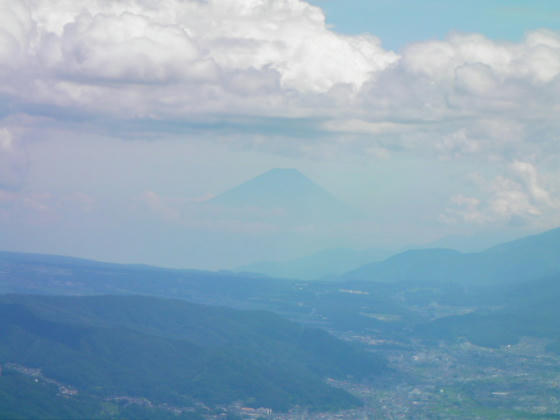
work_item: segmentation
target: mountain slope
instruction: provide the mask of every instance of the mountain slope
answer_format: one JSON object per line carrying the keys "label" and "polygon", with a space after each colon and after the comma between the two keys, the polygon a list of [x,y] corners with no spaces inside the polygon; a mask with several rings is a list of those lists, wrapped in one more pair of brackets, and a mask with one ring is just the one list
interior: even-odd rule
{"label": "mountain slope", "polygon": [[343,391],[328,386],[324,381],[326,376],[343,378],[349,375],[356,377],[379,374],[385,370],[384,362],[375,356],[336,339],[323,331],[302,327],[267,312],[246,312],[189,304],[185,302],[132,296],[56,297],[11,295],[0,298],[0,363],[14,363],[41,369],[46,376],[73,386],[82,392],[104,398],[117,395],[144,397],[159,402],[188,406],[201,402],[210,406],[240,401],[253,406],[261,406],[282,410],[298,405],[319,409],[350,407],[360,403],[357,399]]}
{"label": "mountain slope", "polygon": [[38,383],[31,377],[21,373],[14,369],[6,368],[0,376],[0,419],[66,419],[109,420],[113,419],[164,420],[201,420],[205,417],[195,412],[184,412],[179,414],[168,409],[144,405],[124,404],[114,401],[109,401],[89,395],[78,394],[70,397],[61,393],[58,385],[38,379]]}

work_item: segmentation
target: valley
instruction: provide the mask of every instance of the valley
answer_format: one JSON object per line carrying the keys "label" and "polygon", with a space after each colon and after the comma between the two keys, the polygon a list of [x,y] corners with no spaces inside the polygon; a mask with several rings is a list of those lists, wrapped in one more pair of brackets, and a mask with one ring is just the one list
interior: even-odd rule
{"label": "valley", "polygon": [[0,253],[1,323],[5,335],[0,339],[0,362],[10,378],[41,371],[46,383],[58,388],[57,398],[70,403],[78,398],[89,401],[98,413],[106,413],[101,407],[110,407],[114,417],[133,409],[145,413],[156,409],[176,418],[354,419],[358,418],[433,419],[492,418],[497,419],[560,418],[560,332],[556,302],[560,299],[560,277],[529,269],[547,257],[548,267],[555,267],[554,251],[516,261],[525,266],[509,284],[503,278],[503,269],[513,257],[503,250],[513,249],[514,255],[542,240],[548,248],[553,237],[560,241],[559,229],[498,247],[504,261],[501,267],[496,260],[486,272],[487,279],[497,272],[496,282],[468,282],[460,277],[443,282],[438,265],[473,255],[435,252],[436,258],[430,260],[433,276],[415,266],[426,267],[425,258],[409,252],[379,263],[386,274],[396,257],[403,280],[379,281],[344,275],[333,281],[308,281],[277,279],[243,273],[161,269],[156,267],[128,266],[61,257]]}

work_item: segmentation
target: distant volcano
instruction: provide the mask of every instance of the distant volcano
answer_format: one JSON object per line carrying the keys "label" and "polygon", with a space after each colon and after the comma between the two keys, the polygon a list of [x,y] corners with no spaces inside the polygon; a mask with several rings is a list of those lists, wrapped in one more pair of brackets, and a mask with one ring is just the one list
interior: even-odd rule
{"label": "distant volcano", "polygon": [[338,200],[332,195],[316,184],[296,169],[283,169],[277,168],[266,172],[223,193],[208,201],[206,203],[224,208],[241,209],[260,209],[268,211],[277,211],[277,214],[306,220],[310,219],[321,220],[345,219],[356,216],[356,212]]}

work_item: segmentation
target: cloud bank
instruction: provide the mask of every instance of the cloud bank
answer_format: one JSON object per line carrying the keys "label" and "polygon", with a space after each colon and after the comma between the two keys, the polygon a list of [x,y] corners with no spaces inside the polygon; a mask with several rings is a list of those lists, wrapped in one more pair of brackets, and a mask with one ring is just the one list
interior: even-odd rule
{"label": "cloud bank", "polygon": [[[476,129],[463,133],[464,140],[447,140],[472,144],[451,146],[452,152],[471,153],[483,149],[485,140],[500,137],[502,142],[515,141],[536,120],[551,119],[558,111],[560,60],[560,34],[544,30],[529,33],[521,43],[496,42],[477,34],[455,34],[442,41],[417,42],[398,53],[383,49],[380,40],[371,35],[349,36],[339,34],[328,28],[322,10],[301,0],[161,0],[23,0],[17,2],[2,0],[0,4],[0,91],[4,103],[16,104],[24,111],[56,107],[84,113],[122,118],[171,119],[206,119],[219,116],[268,117],[306,117],[328,119],[327,131],[361,133],[369,125],[374,135],[381,135],[384,128],[394,135],[396,123],[435,123],[443,134],[457,138],[454,121],[462,119],[474,120]],[[512,120],[524,125],[511,128]]]}
{"label": "cloud bank", "polygon": [[[560,119],[560,33],[542,29],[529,33],[518,43],[494,41],[479,34],[451,34],[446,40],[420,41],[397,52],[384,49],[380,40],[372,35],[346,36],[329,29],[321,9],[299,0],[0,0],[0,116],[0,188],[16,190],[25,176],[25,131],[13,127],[11,118],[20,115],[42,116],[60,123],[92,121],[110,131],[118,122],[147,121],[155,131],[159,123],[209,123],[235,121],[238,128],[259,121],[309,121],[310,130],[325,138],[319,143],[304,135],[288,134],[297,139],[284,144],[295,151],[335,156],[346,152],[366,155],[374,159],[387,159],[394,153],[409,153],[447,159],[471,159],[497,163],[505,172],[495,177],[484,199],[465,194],[452,197],[452,205],[442,217],[447,220],[477,221],[516,216],[533,217],[555,207],[557,191],[546,181],[559,172],[552,162],[560,157]],[[260,148],[279,149],[277,136],[261,137],[255,143]]]}

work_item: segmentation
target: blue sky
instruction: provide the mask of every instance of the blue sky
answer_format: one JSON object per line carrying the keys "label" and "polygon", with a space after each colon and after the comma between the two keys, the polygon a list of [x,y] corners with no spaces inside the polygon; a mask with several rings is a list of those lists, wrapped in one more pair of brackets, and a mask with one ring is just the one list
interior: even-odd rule
{"label": "blue sky", "polygon": [[443,0],[354,0],[350,1],[332,0],[313,0],[312,3],[322,8],[327,16],[327,21],[337,31],[349,34],[372,33],[381,38],[386,48],[398,50],[411,43],[433,39],[444,39],[450,32],[466,32],[481,33],[492,39],[518,42],[529,31],[541,28],[560,29],[560,2],[553,0],[505,0],[501,1],[491,0],[474,0],[466,2]]}
{"label": "blue sky", "polygon": [[[295,258],[329,247],[401,249],[412,244],[428,244],[444,237],[482,236],[486,244],[560,226],[560,5],[551,1],[386,1],[284,0],[109,0],[37,0],[33,2],[0,1],[0,190],[0,249],[72,255],[103,260],[201,268],[229,268],[262,260]],[[277,168],[295,168],[367,218],[333,225],[274,218],[286,209],[208,209],[206,200],[264,172]]]}

